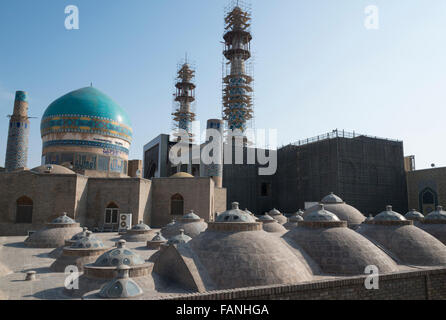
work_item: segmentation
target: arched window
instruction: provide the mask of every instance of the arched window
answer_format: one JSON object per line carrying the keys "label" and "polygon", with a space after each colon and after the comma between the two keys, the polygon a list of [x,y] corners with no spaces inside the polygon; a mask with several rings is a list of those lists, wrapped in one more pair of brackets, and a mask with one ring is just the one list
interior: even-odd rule
{"label": "arched window", "polygon": [[16,201],[16,223],[21,223],[32,224],[33,200],[25,196],[23,196]]}
{"label": "arched window", "polygon": [[105,224],[118,224],[119,207],[113,202],[112,202],[106,207],[105,214]]}
{"label": "arched window", "polygon": [[179,194],[176,194],[172,196],[171,201],[171,215],[182,216],[184,213],[184,201],[183,197]]}
{"label": "arched window", "polygon": [[427,214],[433,211],[438,204],[438,197],[436,192],[432,189],[428,187],[424,189],[419,193],[419,200],[420,210],[425,214]]}
{"label": "arched window", "polygon": [[423,193],[423,194],[422,198],[423,204],[434,204],[434,195],[431,191],[427,190]]}

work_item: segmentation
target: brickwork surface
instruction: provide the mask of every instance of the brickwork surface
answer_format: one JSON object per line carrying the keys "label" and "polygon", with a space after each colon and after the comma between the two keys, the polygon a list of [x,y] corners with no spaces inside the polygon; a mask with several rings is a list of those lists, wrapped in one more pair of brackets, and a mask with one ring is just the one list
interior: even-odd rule
{"label": "brickwork surface", "polygon": [[384,275],[379,278],[379,290],[367,290],[364,285],[366,277],[362,276],[330,280],[325,280],[309,283],[293,285],[282,285],[217,291],[198,294],[192,294],[177,296],[164,296],[163,299],[184,300],[425,300],[429,299],[434,300],[442,300],[446,299],[446,268],[432,269],[419,271],[403,272],[394,274]]}
{"label": "brickwork surface", "polygon": [[[237,300],[248,299],[393,299],[446,299],[446,268],[420,268],[400,266],[399,272],[380,276],[379,290],[365,290],[364,285],[365,276],[351,277],[316,276],[297,285],[295,281],[280,285],[274,285],[217,291],[194,294],[189,290],[179,287],[176,283],[169,282],[155,273],[134,278],[137,283],[143,288],[144,294],[140,299],[175,299],[198,300],[217,299],[222,300],[233,299]],[[0,274],[0,299],[4,298],[24,300],[35,299],[67,299],[80,298],[65,295],[63,288],[65,277],[64,273],[56,273],[51,271],[49,267],[55,260],[48,257],[49,249],[34,249],[26,248],[23,243],[25,237],[0,237],[0,262],[12,272]],[[127,243],[128,247],[140,254],[146,260],[151,258],[155,251],[149,250],[141,243]],[[119,237],[117,233],[96,234],[104,243],[107,247],[111,247]],[[89,278],[86,290],[89,295],[91,290],[97,291],[107,280]],[[190,267],[192,255],[183,260],[197,285],[202,289],[202,284],[197,276],[197,270]],[[23,281],[28,270],[35,270],[37,274],[37,281]],[[81,281],[82,285],[86,283]]]}
{"label": "brickwork surface", "polygon": [[[106,208],[110,205],[116,205],[121,213],[132,213],[132,223],[136,224],[142,220],[152,227],[161,227],[171,222],[172,218],[178,219],[183,216],[171,216],[171,197],[176,194],[180,194],[184,200],[184,214],[192,210],[206,221],[214,220],[215,212],[221,212],[226,210],[226,189],[215,189],[212,179],[208,178],[182,179],[158,179],[150,180],[135,178],[107,178],[89,177],[73,174],[39,174],[27,170],[15,173],[0,173],[0,182],[0,236],[20,236],[27,235],[28,231],[38,231],[64,211],[82,225],[91,229],[104,227],[111,228],[111,225],[105,225],[105,216]],[[16,223],[17,209],[17,200],[25,195],[32,200],[32,223]]]}
{"label": "brickwork surface", "polygon": [[397,267],[393,260],[371,242],[354,231],[346,227],[336,228],[322,228],[316,229],[299,226],[289,232],[284,236],[290,238],[315,260],[324,272],[329,274],[344,275],[359,275],[364,273],[365,268],[369,265],[376,265],[382,273],[396,272]]}
{"label": "brickwork surface", "polygon": [[382,225],[362,224],[356,231],[380,245],[390,252],[392,256],[398,260],[398,263],[405,264],[423,266],[442,266],[446,265],[446,247],[440,241],[421,229],[412,225]]}
{"label": "brickwork surface", "polygon": [[420,193],[427,188],[432,190],[437,193],[437,202],[425,208],[430,207],[431,210],[435,210],[435,205],[446,205],[446,167],[441,168],[437,168],[422,170],[413,171],[407,173],[407,188],[409,209],[413,208],[424,214],[428,214],[429,213],[420,206]]}

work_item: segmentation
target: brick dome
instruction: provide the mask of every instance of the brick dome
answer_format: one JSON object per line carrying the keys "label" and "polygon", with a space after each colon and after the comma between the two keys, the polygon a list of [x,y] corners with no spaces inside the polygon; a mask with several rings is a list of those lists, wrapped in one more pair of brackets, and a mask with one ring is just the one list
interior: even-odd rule
{"label": "brick dome", "polygon": [[143,290],[141,288],[134,280],[129,277],[129,266],[122,265],[117,268],[118,273],[117,277],[102,287],[98,294],[101,298],[110,299],[123,299],[134,298],[139,296],[143,294]]}
{"label": "brick dome", "polygon": [[161,233],[165,238],[169,239],[176,236],[180,234],[180,230],[184,230],[184,234],[192,238],[196,237],[202,232],[207,229],[208,226],[206,222],[197,215],[192,212],[185,215],[178,221],[173,220],[173,221],[161,229]]}
{"label": "brick dome", "polygon": [[246,222],[251,223],[256,222],[256,221],[255,217],[245,211],[239,209],[239,204],[238,202],[234,202],[232,203],[232,207],[231,209],[219,214],[214,221],[219,222],[226,222],[230,223],[232,222],[237,223]]}
{"label": "brick dome", "polygon": [[314,210],[310,212],[306,215],[304,217],[304,221],[312,222],[331,221],[340,221],[340,219],[333,213],[329,211],[325,210],[325,205],[321,204],[317,206],[317,210]]}
{"label": "brick dome", "polygon": [[126,231],[121,237],[124,240],[128,242],[145,242],[151,239],[152,238],[155,231],[150,228],[147,224],[143,223],[141,220],[138,224],[134,225],[131,229]]}
{"label": "brick dome", "polygon": [[430,234],[413,225],[412,221],[402,220],[398,220],[396,225],[394,220],[385,221],[378,224],[372,219],[373,224],[367,223],[363,224],[356,229],[357,232],[366,237],[381,247],[399,263],[404,264],[424,266],[446,265],[446,246]]}
{"label": "brick dome", "polygon": [[446,211],[444,211],[442,206],[437,206],[436,210],[430,213],[425,217],[425,221],[427,222],[437,220],[446,220]]}
{"label": "brick dome", "polygon": [[[177,247],[172,246],[160,251],[154,266],[154,272],[166,277],[190,290],[198,291],[228,289],[235,288],[304,282],[312,279],[312,272],[306,261],[297,249],[291,248],[281,239],[262,230],[259,223],[241,222],[237,223],[225,222],[216,222],[211,224],[207,230],[188,242]],[[176,266],[175,272],[167,272],[169,266]],[[237,227],[252,226],[250,231],[247,227],[237,232]],[[226,230],[225,226],[231,227]]]}
{"label": "brick dome", "polygon": [[74,242],[70,247],[70,248],[75,249],[100,249],[104,248],[104,245],[102,241],[94,236],[91,231],[87,231],[85,237],[82,237]]}
{"label": "brick dome", "polygon": [[[331,194],[323,198],[320,203],[324,205],[325,210],[335,214],[341,221],[347,221],[349,227],[353,228],[359,225],[365,221],[366,217],[358,210],[352,206],[346,203],[338,196],[332,193]],[[303,215],[305,219],[305,217],[312,212],[319,210],[317,205],[306,210]]]}
{"label": "brick dome", "polygon": [[55,219],[45,227],[29,236],[25,241],[25,245],[31,248],[57,248],[65,245],[65,241],[69,240],[75,235],[83,231],[79,224],[65,214]]}
{"label": "brick dome", "polygon": [[186,235],[183,229],[179,229],[179,234],[175,236],[170,238],[167,243],[167,244],[172,245],[176,245],[183,244],[189,242],[192,238]]}
{"label": "brick dome", "polygon": [[66,266],[75,266],[80,270],[78,271],[83,271],[85,265],[95,262],[99,256],[105,252],[110,249],[105,247],[102,241],[94,236],[91,231],[87,231],[85,236],[80,238],[74,242],[71,246],[63,248],[61,253],[53,263],[50,267],[50,269],[56,272],[65,272]]}
{"label": "brick dome", "polygon": [[376,216],[375,216],[373,220],[376,221],[404,221],[407,219],[402,215],[392,210],[392,205],[391,207],[390,205],[385,208],[387,209]]}
{"label": "brick dome", "polygon": [[397,271],[397,266],[394,261],[374,244],[370,241],[344,225],[340,227],[335,220],[332,228],[328,223],[326,226],[312,227],[304,225],[300,225],[288,232],[284,237],[290,239],[307,253],[319,266],[323,272],[335,275],[358,275],[363,274],[367,265],[376,265],[379,269],[381,273],[387,273]]}
{"label": "brick dome", "polygon": [[422,220],[424,219],[424,215],[416,210],[417,209],[413,209],[406,213],[404,217],[409,220]]}
{"label": "brick dome", "polygon": [[262,227],[264,231],[271,233],[284,233],[288,230],[276,220],[269,215],[268,214],[264,214],[257,217],[258,220],[262,222]]}
{"label": "brick dome", "polygon": [[112,267],[112,266],[116,267],[120,265],[134,266],[141,265],[145,263],[144,259],[140,257],[137,253],[130,249],[126,248],[124,240],[119,240],[117,247],[110,250],[105,253],[98,258],[94,264],[94,266],[99,267]]}
{"label": "brick dome", "polygon": [[174,174],[169,178],[194,178],[194,176],[188,173],[184,172],[179,172]]}
{"label": "brick dome", "polygon": [[75,174],[75,172],[65,167],[60,165],[48,164],[49,165],[44,165],[36,167],[30,170],[31,172],[41,174],[46,174],[63,175],[61,174],[67,175],[71,175]]}
{"label": "brick dome", "polygon": [[283,225],[287,230],[290,230],[298,226],[298,223],[304,220],[301,214],[301,213],[303,214],[302,210],[293,214],[288,218],[288,222]]}
{"label": "brick dome", "polygon": [[282,225],[286,223],[287,222],[287,218],[278,210],[274,208],[275,209],[270,210],[268,214],[279,223]]}

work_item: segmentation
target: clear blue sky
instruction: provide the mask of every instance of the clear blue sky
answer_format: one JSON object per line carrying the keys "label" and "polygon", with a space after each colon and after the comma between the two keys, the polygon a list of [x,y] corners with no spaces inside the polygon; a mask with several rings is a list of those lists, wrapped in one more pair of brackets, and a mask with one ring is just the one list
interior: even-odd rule
{"label": "clear blue sky", "polygon": [[[279,145],[327,132],[337,128],[404,141],[406,155],[416,154],[417,168],[429,167],[431,163],[446,166],[446,151],[444,147],[446,106],[446,0],[279,0],[273,1],[253,0],[253,48],[255,59],[255,104],[256,128],[278,128]],[[142,146],[161,132],[170,133],[173,84],[177,64],[187,52],[197,67],[197,110],[199,120],[203,121],[221,114],[221,46],[225,0],[1,0],[0,8],[0,166],[4,163],[8,125],[7,115],[12,112],[15,90],[27,90],[30,97],[30,115],[38,117],[32,121],[29,156],[29,167],[40,165],[41,143],[39,125],[44,110],[53,100],[70,91],[92,84],[111,97],[128,111],[133,124],[134,136],[130,157],[142,159]],[[78,5],[80,12],[80,30],[68,31],[64,28],[64,7],[71,4]],[[364,28],[364,8],[372,3],[380,8],[380,29],[371,31]]]}

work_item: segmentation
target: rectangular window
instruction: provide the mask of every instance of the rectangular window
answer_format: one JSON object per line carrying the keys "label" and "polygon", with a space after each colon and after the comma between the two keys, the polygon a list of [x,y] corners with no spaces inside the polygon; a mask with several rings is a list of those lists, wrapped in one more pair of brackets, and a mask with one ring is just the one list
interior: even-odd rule
{"label": "rectangular window", "polygon": [[118,224],[118,209],[113,209],[112,212],[112,224]]}
{"label": "rectangular window", "polygon": [[106,209],[105,220],[105,224],[111,224],[111,218],[112,210],[110,209]]}
{"label": "rectangular window", "polygon": [[108,208],[106,209],[105,220],[105,224],[118,224],[118,221],[119,209],[114,209]]}

